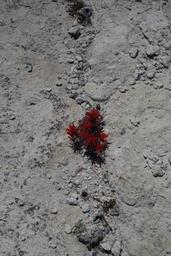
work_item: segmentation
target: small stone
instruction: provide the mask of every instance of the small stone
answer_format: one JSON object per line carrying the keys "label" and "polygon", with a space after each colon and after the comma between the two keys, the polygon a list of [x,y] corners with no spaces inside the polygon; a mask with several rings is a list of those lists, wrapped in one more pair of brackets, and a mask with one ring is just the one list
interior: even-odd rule
{"label": "small stone", "polygon": [[77,39],[79,38],[81,34],[80,29],[81,28],[76,27],[72,27],[68,32],[72,38]]}
{"label": "small stone", "polygon": [[169,68],[170,63],[170,59],[169,56],[161,56],[159,60],[162,65],[166,68]]}
{"label": "small stone", "polygon": [[52,208],[50,211],[50,213],[56,215],[58,212],[59,211],[55,208]]}
{"label": "small stone", "polygon": [[169,81],[164,84],[164,89],[171,91],[171,81]]}
{"label": "small stone", "polygon": [[78,95],[77,91],[74,89],[71,90],[71,95],[69,96],[73,99],[77,99],[76,98]]}
{"label": "small stone", "polygon": [[26,237],[22,236],[21,239],[21,241],[25,241],[26,239]]}
{"label": "small stone", "polygon": [[56,86],[61,87],[63,84],[61,80],[57,80],[56,82]]}
{"label": "small stone", "polygon": [[30,73],[31,71],[32,73],[33,67],[31,63],[26,63],[25,62],[24,67],[27,71],[28,72]]}
{"label": "small stone", "polygon": [[129,54],[132,58],[136,58],[138,55],[139,51],[137,47],[132,47],[129,52]]}
{"label": "small stone", "polygon": [[132,117],[130,120],[130,122],[133,126],[138,127],[140,125],[140,121],[135,117]]}
{"label": "small stone", "polygon": [[136,69],[134,73],[134,78],[135,80],[133,81],[138,81],[140,77],[140,74],[138,69]]}
{"label": "small stone", "polygon": [[66,61],[70,64],[73,64],[74,63],[74,59],[72,58],[70,58]]}
{"label": "small stone", "polygon": [[15,198],[15,202],[19,207],[23,207],[25,204],[25,203],[22,199],[18,198]]}
{"label": "small stone", "polygon": [[80,181],[81,183],[80,179],[77,179],[73,181],[73,184],[77,186],[80,185]]}
{"label": "small stone", "polygon": [[71,84],[68,84],[67,87],[68,90],[72,90],[72,88],[73,88]]}
{"label": "small stone", "polygon": [[130,78],[128,82],[130,86],[131,85],[135,85],[136,83],[135,79],[133,78],[134,77]]}
{"label": "small stone", "polygon": [[66,224],[65,227],[65,231],[68,235],[69,234],[72,232],[72,229],[70,225],[68,224]]}
{"label": "small stone", "polygon": [[112,254],[115,256],[120,256],[121,250],[121,242],[120,241],[116,241],[113,246],[111,250]]}
{"label": "small stone", "polygon": [[71,197],[72,198],[68,198],[67,201],[69,205],[77,206],[78,205],[78,201],[75,199]]}
{"label": "small stone", "polygon": [[128,89],[124,87],[120,87],[122,88],[119,88],[119,91],[122,93],[124,93],[128,91]]}
{"label": "small stone", "polygon": [[46,89],[43,91],[48,92],[50,93],[52,90],[52,88],[48,87],[49,88],[44,88]]}
{"label": "small stone", "polygon": [[111,252],[111,245],[109,243],[105,242],[101,244],[101,246],[104,252],[109,253]]}
{"label": "small stone", "polygon": [[78,55],[77,54],[76,58],[79,62],[83,61],[83,60],[82,56]]}
{"label": "small stone", "polygon": [[79,83],[79,79],[77,78],[71,78],[70,80],[69,78],[69,83],[74,84],[78,84]]}
{"label": "small stone", "polygon": [[51,174],[47,174],[47,178],[50,180],[52,178]]}
{"label": "small stone", "polygon": [[83,104],[81,103],[85,102],[85,100],[83,96],[77,96],[76,99],[75,99],[78,104]]}
{"label": "small stone", "polygon": [[122,128],[120,132],[121,136],[122,135],[126,134],[126,129],[124,128]]}
{"label": "small stone", "polygon": [[161,82],[157,81],[153,86],[155,89],[159,89],[163,88],[163,84]]}
{"label": "small stone", "polygon": [[11,116],[10,114],[9,120],[15,120],[16,118],[16,117],[13,113]]}
{"label": "small stone", "polygon": [[153,58],[155,56],[159,55],[160,49],[158,46],[150,46],[152,45],[148,46],[146,52],[148,57]]}
{"label": "small stone", "polygon": [[153,79],[155,74],[154,71],[148,71],[147,74],[147,78],[149,79]]}
{"label": "small stone", "polygon": [[89,104],[88,106],[86,102],[83,102],[81,105],[83,108],[87,110],[89,108]]}
{"label": "small stone", "polygon": [[152,172],[153,176],[156,177],[160,177],[164,176],[165,172],[159,167],[160,168],[153,169]]}
{"label": "small stone", "polygon": [[85,203],[87,204],[84,204],[81,206],[83,213],[87,213],[90,212],[90,208],[89,204]]}

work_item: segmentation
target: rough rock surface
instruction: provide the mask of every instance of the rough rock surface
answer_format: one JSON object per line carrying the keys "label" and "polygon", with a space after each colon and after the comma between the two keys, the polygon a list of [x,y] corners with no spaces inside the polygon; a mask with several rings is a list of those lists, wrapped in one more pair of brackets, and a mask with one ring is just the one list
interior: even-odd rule
{"label": "rough rock surface", "polygon": [[[148,0],[88,0],[83,3],[93,11],[90,19],[78,20],[78,10],[84,6],[77,0],[0,0],[0,174],[0,256],[82,256],[86,255],[97,256],[107,255],[120,256],[171,256],[171,80],[171,2],[167,0],[152,1]],[[86,159],[71,150],[65,131],[68,124],[81,118],[85,110],[97,103],[101,104],[111,144],[106,157],[106,164],[100,167],[94,166]],[[71,6],[75,8],[71,15],[68,11]]]}

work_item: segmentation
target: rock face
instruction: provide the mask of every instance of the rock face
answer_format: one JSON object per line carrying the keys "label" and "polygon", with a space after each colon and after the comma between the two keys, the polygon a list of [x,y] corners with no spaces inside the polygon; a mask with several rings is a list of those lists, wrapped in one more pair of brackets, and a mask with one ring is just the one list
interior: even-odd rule
{"label": "rock face", "polygon": [[[97,0],[86,1],[78,0],[29,0],[0,1],[0,175],[0,256],[38,256],[42,255],[61,256],[102,256],[106,255],[119,256],[167,256],[171,254],[171,223],[170,219],[171,205],[171,36],[170,28],[171,20],[171,2],[164,0],[157,1],[133,0],[107,0],[103,1]],[[109,134],[110,147],[107,152],[105,166],[92,166],[85,156],[74,154],[64,131],[68,124],[80,119],[88,109],[100,104],[105,120],[105,129]]]}

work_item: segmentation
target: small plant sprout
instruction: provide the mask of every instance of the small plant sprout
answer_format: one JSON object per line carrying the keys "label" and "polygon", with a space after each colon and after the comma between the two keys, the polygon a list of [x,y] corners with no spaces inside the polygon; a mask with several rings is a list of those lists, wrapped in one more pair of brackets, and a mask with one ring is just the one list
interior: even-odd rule
{"label": "small plant sprout", "polygon": [[66,130],[66,131],[71,142],[71,147],[73,148],[74,152],[78,152],[80,153],[84,152],[84,156],[87,156],[89,160],[90,160],[92,164],[98,163],[99,164],[105,163],[105,152],[109,145],[108,139],[108,135],[103,129],[104,125],[103,116],[101,112],[100,111],[100,105],[97,105],[96,108],[93,108],[86,112],[84,117],[82,119],[78,121],[78,125],[73,124],[75,123],[70,124]]}

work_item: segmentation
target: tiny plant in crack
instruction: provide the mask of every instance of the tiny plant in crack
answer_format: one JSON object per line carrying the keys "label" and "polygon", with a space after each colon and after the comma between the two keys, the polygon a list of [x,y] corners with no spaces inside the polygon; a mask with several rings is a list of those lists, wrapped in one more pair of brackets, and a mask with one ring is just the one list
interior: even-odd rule
{"label": "tiny plant in crack", "polygon": [[91,109],[85,113],[85,115],[82,119],[78,121],[78,125],[73,124],[75,123],[70,124],[66,130],[66,131],[71,142],[71,147],[73,148],[74,152],[78,152],[80,153],[84,152],[84,156],[87,156],[93,165],[94,164],[96,163],[100,165],[105,162],[105,152],[109,145],[108,139],[108,135],[103,129],[103,128],[105,124],[104,122],[102,113],[100,111],[100,107],[99,103],[96,107]]}

